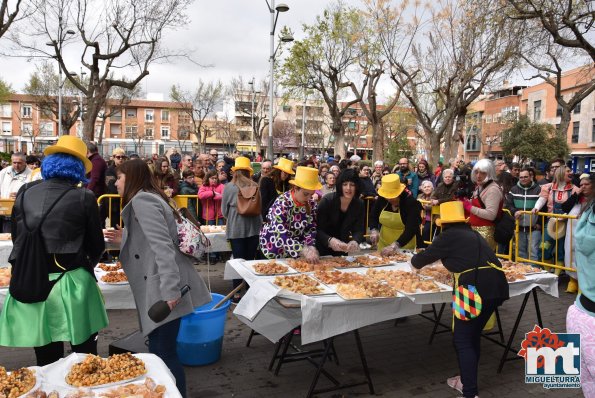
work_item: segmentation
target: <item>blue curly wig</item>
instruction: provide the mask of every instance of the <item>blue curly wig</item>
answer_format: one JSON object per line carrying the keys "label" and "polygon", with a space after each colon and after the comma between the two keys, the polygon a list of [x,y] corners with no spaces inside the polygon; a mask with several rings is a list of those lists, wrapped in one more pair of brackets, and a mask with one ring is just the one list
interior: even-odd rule
{"label": "blue curly wig", "polygon": [[66,179],[75,184],[89,182],[85,176],[85,168],[83,162],[74,156],[63,153],[57,153],[45,157],[41,166],[41,173],[44,180],[48,180],[52,178],[57,178]]}

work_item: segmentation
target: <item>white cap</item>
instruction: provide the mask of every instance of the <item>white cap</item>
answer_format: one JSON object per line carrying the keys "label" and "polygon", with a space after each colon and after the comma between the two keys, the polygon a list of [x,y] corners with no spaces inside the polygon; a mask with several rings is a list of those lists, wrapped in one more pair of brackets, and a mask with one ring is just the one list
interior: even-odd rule
{"label": "white cap", "polygon": [[359,162],[361,159],[361,157],[355,154],[351,156],[350,159],[353,162]]}

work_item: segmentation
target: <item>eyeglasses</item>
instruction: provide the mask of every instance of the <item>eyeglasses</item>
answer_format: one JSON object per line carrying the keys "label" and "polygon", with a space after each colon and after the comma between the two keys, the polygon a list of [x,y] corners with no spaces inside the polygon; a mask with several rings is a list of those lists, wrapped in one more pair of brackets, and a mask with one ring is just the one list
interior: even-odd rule
{"label": "eyeglasses", "polygon": [[124,155],[119,156],[121,155],[117,155],[113,157],[116,159],[125,159],[128,157]]}
{"label": "eyeglasses", "polygon": [[210,156],[218,156],[218,154],[216,153],[211,153]]}

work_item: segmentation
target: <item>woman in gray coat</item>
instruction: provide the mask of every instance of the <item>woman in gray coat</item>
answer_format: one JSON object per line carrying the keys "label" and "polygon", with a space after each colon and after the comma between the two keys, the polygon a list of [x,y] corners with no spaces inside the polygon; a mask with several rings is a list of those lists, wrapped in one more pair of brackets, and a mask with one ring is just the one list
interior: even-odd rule
{"label": "woman in gray coat", "polygon": [[[118,192],[122,197],[122,219],[125,226],[123,231],[106,232],[106,238],[110,241],[121,243],[120,260],[130,283],[139,317],[141,331],[149,340],[149,351],[160,357],[169,368],[176,379],[176,384],[183,397],[186,392],[184,370],[177,356],[176,343],[181,317],[192,312],[195,308],[212,300],[204,282],[194,268],[192,260],[180,252],[174,210],[169,204],[169,200],[165,194],[156,184],[146,163],[136,158],[124,163],[118,167],[116,185]],[[161,300],[166,301],[171,310],[170,315],[160,323],[153,322],[148,315],[148,310],[152,305]],[[191,288],[190,293],[181,298],[180,289],[186,284]]]}

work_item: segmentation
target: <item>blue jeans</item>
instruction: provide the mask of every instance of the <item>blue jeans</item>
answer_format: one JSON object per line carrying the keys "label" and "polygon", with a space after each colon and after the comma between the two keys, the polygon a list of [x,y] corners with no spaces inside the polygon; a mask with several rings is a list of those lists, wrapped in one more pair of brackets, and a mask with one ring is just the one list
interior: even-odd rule
{"label": "blue jeans", "polygon": [[[258,250],[259,236],[255,235],[250,237],[242,238],[230,239],[231,248],[234,259],[241,258],[248,261],[256,259],[256,255]],[[241,279],[233,279],[233,286],[234,288],[240,285],[242,281]]]}
{"label": "blue jeans", "polygon": [[518,257],[533,260],[540,260],[539,255],[539,247],[541,240],[541,230],[532,229],[530,237],[529,231],[519,231],[518,238],[518,246],[519,248],[518,253]]}
{"label": "blue jeans", "polygon": [[496,308],[500,304],[500,300],[496,300],[484,299],[481,314],[476,318],[464,322],[454,317],[454,328],[453,339],[457,355],[460,372],[461,381],[463,385],[463,396],[466,398],[472,398],[478,395],[478,387],[477,383],[478,371],[478,366],[480,355],[480,345],[481,333],[483,328]]}
{"label": "blue jeans", "polygon": [[181,318],[168,322],[153,330],[149,335],[149,352],[154,354],[161,358],[175,378],[177,387],[182,397],[186,398],[186,385],[184,369],[178,358],[177,351],[177,338],[180,326]]}

